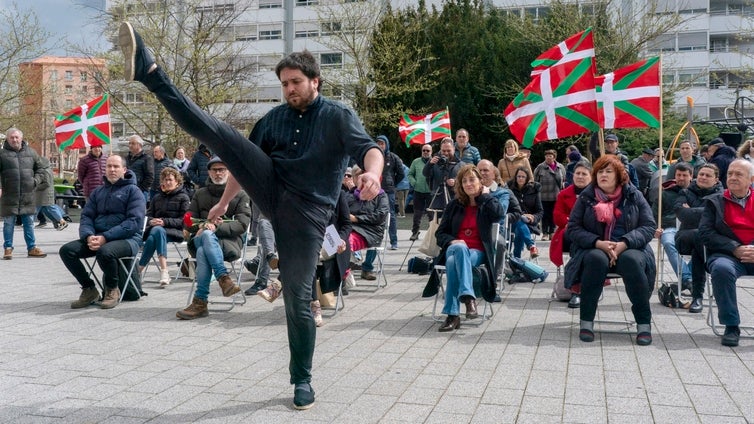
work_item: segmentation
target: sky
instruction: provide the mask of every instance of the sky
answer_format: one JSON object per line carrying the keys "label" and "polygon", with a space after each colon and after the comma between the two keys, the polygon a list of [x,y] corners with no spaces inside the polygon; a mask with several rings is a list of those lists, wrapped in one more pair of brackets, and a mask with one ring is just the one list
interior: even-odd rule
{"label": "sky", "polygon": [[[81,56],[80,50],[71,47],[70,44],[85,46],[85,50],[93,49],[102,50],[107,50],[110,46],[101,34],[104,24],[101,17],[105,7],[105,0],[0,0],[0,7],[7,9],[15,7],[22,9],[30,9],[34,11],[42,27],[52,34],[48,47],[52,48],[50,55],[68,55]],[[59,45],[54,45],[57,40]]]}

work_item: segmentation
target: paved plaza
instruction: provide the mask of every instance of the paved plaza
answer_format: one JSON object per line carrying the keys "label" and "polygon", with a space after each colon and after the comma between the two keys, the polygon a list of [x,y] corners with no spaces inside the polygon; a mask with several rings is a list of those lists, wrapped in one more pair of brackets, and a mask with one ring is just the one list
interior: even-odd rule
{"label": "paved plaza", "polygon": [[[4,295],[0,299],[0,423],[377,423],[728,423],[754,422],[754,340],[744,338],[738,348],[724,348],[705,322],[706,315],[664,308],[653,294],[653,344],[647,347],[636,346],[633,335],[600,333],[593,344],[578,340],[578,310],[567,309],[565,303],[549,301],[555,270],[546,258],[549,243],[539,242],[542,265],[552,272],[546,283],[505,285],[502,304],[494,304],[494,316],[479,325],[464,322],[458,331],[441,334],[431,317],[434,300],[420,298],[427,278],[398,270],[409,245],[409,231],[399,231],[400,249],[386,253],[388,286],[373,293],[353,290],[345,299],[346,308],[318,329],[313,375],[316,403],[308,412],[292,409],[293,386],[289,385],[287,336],[282,298],[271,305],[256,295],[230,312],[211,312],[209,318],[179,322],[174,313],[185,305],[191,283],[181,281],[159,290],[155,268],[148,272],[144,288],[149,295],[138,302],[126,302],[109,311],[94,306],[76,311],[68,307],[81,291],[58,257],[59,246],[77,236],[77,223],[60,233],[50,228],[37,230],[38,245],[50,255],[44,259],[27,258],[20,228],[16,230],[14,260],[0,262]],[[631,318],[630,305],[620,284],[607,287],[599,308],[600,319]],[[738,289],[744,323],[754,324],[754,287]],[[212,296],[220,292],[214,283]]]}

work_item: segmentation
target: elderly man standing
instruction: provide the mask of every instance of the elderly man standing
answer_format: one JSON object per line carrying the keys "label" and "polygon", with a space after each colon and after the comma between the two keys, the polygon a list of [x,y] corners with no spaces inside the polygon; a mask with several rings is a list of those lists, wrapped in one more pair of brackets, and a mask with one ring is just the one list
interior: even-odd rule
{"label": "elderly man standing", "polygon": [[79,230],[79,239],[67,243],[60,248],[59,254],[64,264],[81,286],[82,290],[79,299],[71,303],[71,308],[75,309],[87,307],[99,298],[99,293],[88,271],[79,259],[96,256],[96,260],[103,272],[104,297],[100,305],[102,309],[113,309],[119,302],[121,293],[118,284],[118,258],[136,255],[142,242],[142,234],[146,209],[145,200],[137,186],[133,173],[127,170],[125,160],[120,156],[114,155],[107,158],[105,183],[92,192],[82,212]]}
{"label": "elderly man standing", "polygon": [[163,146],[159,145],[155,145],[152,150],[153,170],[154,179],[150,189],[150,200],[155,195],[160,192],[160,174],[163,169],[168,166],[172,166],[173,162],[168,158]]}
{"label": "elderly man standing", "polygon": [[155,178],[154,163],[151,157],[143,150],[144,140],[138,135],[133,135],[128,138],[129,153],[126,159],[128,168],[135,176],[137,185],[142,192],[146,201],[149,201],[149,193]]}
{"label": "elderly man standing", "polygon": [[707,197],[699,228],[699,236],[707,250],[707,265],[711,278],[713,291],[718,307],[718,320],[726,326],[721,342],[723,346],[738,347],[740,335],[740,318],[736,293],[736,280],[743,275],[754,275],[754,198],[752,185],[754,181],[754,164],[744,159],[736,159],[730,163],[727,172],[728,188],[721,193]]}
{"label": "elderly man standing", "polygon": [[36,247],[34,231],[34,218],[36,214],[35,197],[35,187],[43,182],[45,178],[43,165],[38,154],[23,139],[23,134],[18,128],[11,128],[6,133],[6,140],[0,152],[0,214],[3,218],[4,254],[3,259],[10,260],[13,256],[13,244],[14,228],[17,216],[21,217],[25,242],[27,247],[28,257],[43,258],[47,256],[40,248]]}
{"label": "elderly man standing", "polygon": [[411,241],[417,240],[419,236],[419,231],[422,218],[431,201],[431,190],[426,178],[423,173],[423,170],[432,155],[432,144],[426,144],[421,146],[421,156],[413,160],[409,169],[408,176],[410,185],[414,187],[413,200],[413,217]]}

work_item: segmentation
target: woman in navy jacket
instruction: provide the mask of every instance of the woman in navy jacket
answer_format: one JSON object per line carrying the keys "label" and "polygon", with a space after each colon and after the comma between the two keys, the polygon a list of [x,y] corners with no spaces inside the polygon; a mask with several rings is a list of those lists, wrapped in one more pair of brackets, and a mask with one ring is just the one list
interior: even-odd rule
{"label": "woman in navy jacket", "polygon": [[[460,300],[466,304],[466,318],[478,318],[475,293],[472,278],[472,268],[484,263],[489,273],[494,269],[492,265],[495,251],[492,240],[492,224],[499,223],[505,212],[501,204],[489,193],[489,189],[481,184],[481,175],[475,165],[466,165],[458,172],[455,186],[456,196],[445,208],[442,221],[436,233],[437,243],[442,249],[437,262],[446,265],[447,281],[443,311],[448,317],[439,329],[440,332],[451,331],[460,327]],[[490,281],[494,281],[493,276],[489,274]]]}
{"label": "woman in navy jacket", "polygon": [[651,209],[641,193],[630,183],[628,174],[620,159],[613,155],[604,155],[595,162],[592,172],[592,184],[581,193],[572,210],[566,232],[566,237],[571,240],[570,254],[571,258],[565,266],[565,287],[570,288],[575,282],[581,282],[580,339],[586,343],[594,340],[593,323],[603,284],[609,271],[621,274],[637,325],[637,345],[647,345],[651,344],[651,311],[649,301],[656,272],[654,256],[649,244],[653,237],[656,226]]}

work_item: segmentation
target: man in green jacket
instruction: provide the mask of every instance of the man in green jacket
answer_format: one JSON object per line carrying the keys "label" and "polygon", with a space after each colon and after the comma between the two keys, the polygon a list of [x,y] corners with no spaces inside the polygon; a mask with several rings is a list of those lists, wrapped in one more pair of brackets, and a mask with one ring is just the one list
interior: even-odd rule
{"label": "man in green jacket", "polygon": [[410,166],[408,176],[410,185],[414,188],[413,195],[413,219],[411,241],[417,240],[419,236],[419,230],[422,218],[431,200],[431,190],[427,181],[423,173],[423,169],[432,156],[432,148],[431,144],[422,145],[421,156],[413,161]]}

